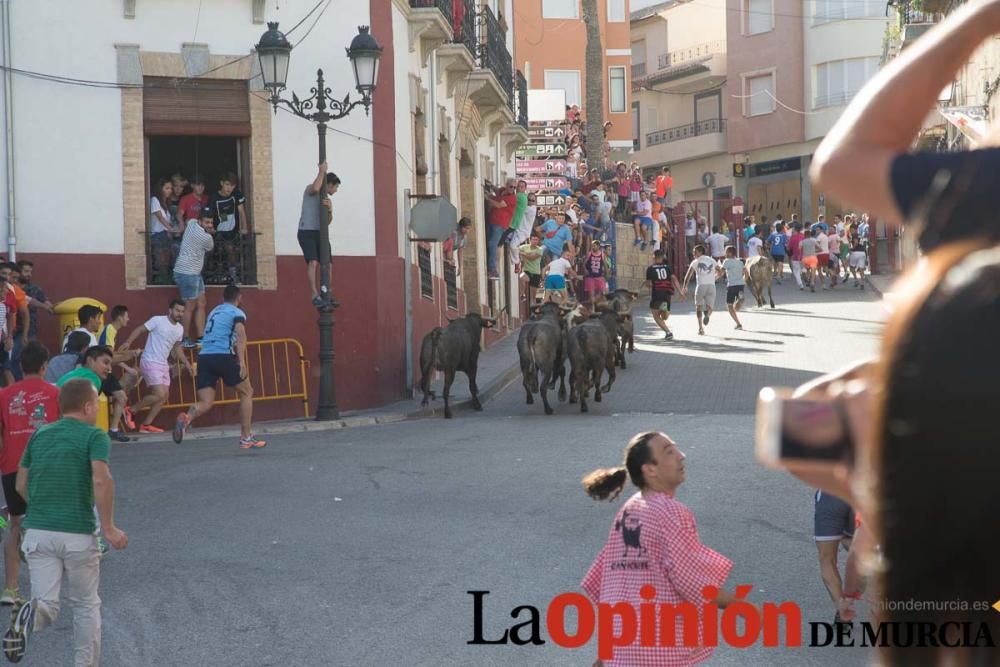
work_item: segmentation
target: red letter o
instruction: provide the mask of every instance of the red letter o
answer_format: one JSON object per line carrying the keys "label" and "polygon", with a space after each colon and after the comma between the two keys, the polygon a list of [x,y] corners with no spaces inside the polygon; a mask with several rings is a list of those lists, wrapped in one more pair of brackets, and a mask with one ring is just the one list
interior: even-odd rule
{"label": "red letter o", "polygon": [[[580,593],[563,593],[554,597],[546,613],[546,624],[549,635],[554,643],[564,648],[580,648],[590,640],[595,626],[595,612],[589,599]],[[576,636],[568,636],[565,630],[565,609],[570,606],[575,606],[578,614],[578,627]]]}

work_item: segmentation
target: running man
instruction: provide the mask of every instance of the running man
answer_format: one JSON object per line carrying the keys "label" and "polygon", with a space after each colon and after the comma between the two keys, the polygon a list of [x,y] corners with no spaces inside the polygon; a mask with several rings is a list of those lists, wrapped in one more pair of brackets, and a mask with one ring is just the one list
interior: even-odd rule
{"label": "running man", "polygon": [[654,321],[664,331],[666,340],[672,340],[674,336],[666,322],[670,315],[672,295],[681,291],[680,286],[672,268],[666,261],[664,250],[655,250],[654,255],[654,264],[647,268],[645,285],[651,288],[650,308]]}
{"label": "running man", "polygon": [[800,244],[800,248],[802,257],[802,264],[805,269],[806,274],[805,283],[809,285],[811,292],[815,292],[815,285],[817,270],[819,266],[817,254],[817,243],[813,236],[813,231],[807,228],[803,239]]}
{"label": "running man", "polygon": [[696,276],[695,305],[699,331],[699,335],[704,335],[703,325],[708,325],[713,310],[716,297],[716,289],[715,282],[719,269],[718,264],[705,254],[705,247],[699,244],[694,247],[694,259],[686,272],[683,284],[682,294],[686,294],[688,285],[692,275]]}
{"label": "running man", "polygon": [[573,253],[568,244],[563,250],[561,256],[553,260],[543,268],[544,284],[544,300],[552,300],[553,294],[559,294],[559,303],[566,303],[569,299],[567,288],[567,277],[575,280],[577,276],[573,268],[571,260]]}
{"label": "running man", "polygon": [[61,585],[65,573],[68,599],[73,609],[74,664],[79,667],[100,664],[101,631],[100,600],[98,593],[100,573],[100,554],[96,535],[95,504],[104,538],[118,550],[129,545],[127,535],[117,527],[114,518],[114,483],[108,464],[111,443],[107,433],[95,427],[99,409],[98,394],[90,380],[76,379],[66,383],[59,392],[60,420],[37,429],[30,439],[20,462],[16,478],[16,490],[28,503],[22,548],[29,566],[32,598],[13,614],[11,625],[3,640],[4,652],[9,661],[16,662],[23,658],[30,635],[55,623],[60,609]]}
{"label": "running man", "polygon": [[0,424],[3,446],[0,450],[0,471],[2,475],[2,484],[10,519],[10,526],[4,542],[4,560],[5,582],[0,605],[12,605],[22,600],[18,591],[19,557],[22,532],[22,521],[27,509],[25,501],[16,489],[17,469],[26,446],[33,433],[42,426],[59,418],[59,389],[44,380],[48,356],[48,350],[38,341],[29,341],[22,351],[21,363],[24,376],[22,380],[0,391]]}
{"label": "running man", "polygon": [[192,376],[196,373],[182,350],[181,343],[184,332],[182,322],[186,305],[180,299],[174,299],[170,303],[167,315],[155,316],[151,318],[141,327],[134,329],[126,341],[118,350],[120,352],[129,350],[134,341],[144,332],[149,333],[140,361],[140,371],[151,391],[133,408],[134,415],[146,409],[150,410],[139,428],[139,433],[162,433],[164,430],[151,424],[168,398],[171,380],[170,355],[182,363]]}
{"label": "running man", "polygon": [[215,386],[220,379],[238,393],[241,422],[241,437],[239,445],[241,449],[262,448],[267,444],[251,433],[253,391],[248,376],[246,353],[246,314],[240,307],[242,298],[240,289],[235,285],[227,285],[224,291],[224,302],[212,310],[208,318],[202,347],[198,354],[197,387],[197,402],[189,408],[188,412],[179,414],[173,432],[173,439],[178,444],[182,442],[185,430],[196,417],[206,414],[211,408],[215,399]]}
{"label": "running man", "polygon": [[777,270],[775,278],[780,285],[783,279],[786,250],[786,246],[788,239],[786,232],[784,223],[776,223],[775,230],[768,237],[765,242],[770,248],[770,252],[773,263]]}
{"label": "running man", "polygon": [[734,329],[739,330],[743,328],[736,312],[741,308],[745,285],[745,280],[747,276],[745,265],[736,257],[736,248],[730,245],[726,250],[726,258],[720,266],[726,277],[727,285],[726,303],[728,311],[736,325]]}
{"label": "running man", "polygon": [[[640,490],[624,503],[614,519],[605,544],[581,583],[581,587],[595,604],[626,604],[636,610],[641,605],[676,605],[687,601],[700,609],[705,602],[704,590],[711,586],[719,591],[712,603],[722,609],[735,601],[734,595],[722,587],[733,566],[729,559],[701,543],[693,513],[674,496],[686,479],[684,454],[670,437],[661,432],[645,432],[633,436],[625,450],[622,467],[596,470],[582,479],[586,493],[595,500],[615,499],[622,491],[628,479]],[[598,656],[613,665],[694,665],[710,659],[713,647],[686,642],[684,637],[701,636],[700,613],[696,628],[687,627],[688,619],[678,613],[673,623],[639,628],[641,636],[657,636],[659,627],[670,628],[670,636],[661,636],[658,645],[644,646],[637,641],[616,648],[612,656]]]}

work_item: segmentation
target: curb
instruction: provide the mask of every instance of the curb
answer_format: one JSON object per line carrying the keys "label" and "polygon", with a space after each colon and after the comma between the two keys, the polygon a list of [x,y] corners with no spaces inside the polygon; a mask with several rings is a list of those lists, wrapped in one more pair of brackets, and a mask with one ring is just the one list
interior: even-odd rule
{"label": "curb", "polygon": [[[255,432],[259,435],[274,435],[328,431],[395,423],[424,418],[443,416],[444,408],[442,403],[440,407],[426,407],[410,411],[369,416],[344,417],[340,419],[324,422],[302,420],[293,422],[264,422],[256,425]],[[480,391],[480,402],[485,403],[504,389],[520,374],[519,363],[515,363],[489,383],[487,387]],[[239,427],[196,429],[186,432],[184,441],[207,440],[229,438],[238,438],[241,434]],[[150,443],[172,442],[172,435],[168,432],[162,434],[139,436],[139,441],[133,441],[129,446]],[[452,402],[452,410],[472,410],[471,397]]]}
{"label": "curb", "polygon": [[869,275],[866,273],[865,281],[869,288],[877,295],[881,298],[885,296],[882,290],[871,280]]}

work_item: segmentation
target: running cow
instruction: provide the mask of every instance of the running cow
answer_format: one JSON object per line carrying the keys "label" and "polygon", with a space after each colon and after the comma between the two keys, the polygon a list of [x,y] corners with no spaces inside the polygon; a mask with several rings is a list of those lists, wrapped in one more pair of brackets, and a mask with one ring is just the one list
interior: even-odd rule
{"label": "running cow", "polygon": [[[617,328],[621,321],[621,316],[609,310],[605,310],[599,315],[592,315],[589,320],[569,330],[566,337],[566,347],[571,366],[570,389],[570,403],[580,402],[580,412],[587,412],[586,396],[592,386],[595,391],[594,401],[601,402],[603,392],[609,391],[616,378],[615,365],[617,338]],[[606,369],[608,373],[608,382],[603,388],[600,383],[602,375]]]}
{"label": "running cow", "polygon": [[632,314],[632,304],[639,298],[639,293],[623,289],[617,289],[608,296],[608,303],[616,313],[623,316],[618,328],[619,344],[619,350],[616,356],[621,369],[626,369],[625,353],[627,347],[629,353],[635,352],[634,339],[634,326]]}
{"label": "running cow", "polygon": [[[575,309],[549,302],[535,308],[533,312],[535,317],[522,326],[517,345],[526,396],[526,404],[534,404],[533,394],[540,393],[546,414],[550,416],[553,412],[547,397],[547,389],[554,388],[556,379],[560,381],[559,400],[566,400],[564,334],[567,328],[566,316]],[[574,310],[580,310],[580,305]]]}
{"label": "running cow", "polygon": [[750,258],[746,261],[746,269],[749,280],[749,286],[759,308],[765,305],[764,294],[765,288],[771,309],[775,308],[772,293],[772,284],[774,268],[772,260],[767,257],[758,255]]}
{"label": "running cow", "polygon": [[422,341],[420,360],[422,376],[420,386],[423,393],[422,406],[427,406],[429,399],[437,398],[430,388],[431,373],[436,369],[444,373],[443,397],[445,405],[444,418],[452,418],[449,403],[449,393],[457,371],[462,371],[468,376],[473,407],[477,410],[483,410],[479,399],[476,377],[482,329],[489,328],[495,325],[495,320],[484,318],[479,313],[470,313],[464,317],[450,320],[447,327],[437,327],[427,334]]}

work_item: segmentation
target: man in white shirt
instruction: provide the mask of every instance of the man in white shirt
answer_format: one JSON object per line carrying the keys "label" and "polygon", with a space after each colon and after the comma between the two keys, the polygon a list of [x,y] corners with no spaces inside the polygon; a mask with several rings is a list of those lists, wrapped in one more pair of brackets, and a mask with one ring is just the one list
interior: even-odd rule
{"label": "man in white shirt", "polygon": [[830,251],[829,238],[825,231],[825,223],[820,227],[818,222],[813,231],[818,232],[814,235],[817,247],[817,260],[818,264],[816,273],[817,281],[823,290],[827,289],[824,280],[824,276],[829,274]]}
{"label": "man in white shirt", "polygon": [[564,248],[562,255],[550,262],[543,270],[544,282],[544,300],[551,300],[553,292],[559,294],[559,302],[564,303],[568,300],[567,277],[573,280],[576,276],[570,260],[572,253],[569,248]]}
{"label": "man in white shirt", "polygon": [[181,323],[184,317],[185,305],[181,299],[175,299],[170,303],[167,315],[155,316],[151,318],[141,327],[137,327],[118,350],[126,351],[144,330],[149,333],[140,361],[140,371],[151,391],[133,409],[133,414],[148,409],[149,412],[139,429],[139,433],[162,433],[164,430],[151,424],[168,398],[171,376],[169,362],[170,355],[182,363],[190,374],[194,376],[194,369],[180,347],[184,329]]}
{"label": "man in white shirt", "polygon": [[692,275],[696,276],[695,305],[699,331],[699,335],[705,335],[703,326],[708,324],[713,310],[716,297],[716,288],[715,283],[720,270],[718,264],[705,254],[705,247],[699,244],[695,246],[693,250],[695,258],[691,263],[683,281],[682,294],[686,294],[688,285]]}
{"label": "man in white shirt", "polygon": [[721,233],[719,226],[714,226],[712,230],[713,233],[706,239],[709,246],[711,257],[717,262],[722,262],[726,256],[726,247],[728,240],[727,236]]}
{"label": "man in white shirt", "polygon": [[688,212],[686,215],[684,226],[685,241],[688,255],[688,259],[693,260],[694,257],[693,252],[694,248],[697,243],[697,222],[692,213]]}
{"label": "man in white shirt", "polygon": [[101,329],[101,317],[103,313],[102,309],[97,306],[88,304],[80,307],[78,310],[78,319],[80,326],[73,330],[67,333],[62,342],[62,350],[65,350],[70,333],[78,331],[86,333],[90,336],[91,341],[90,346],[98,346],[97,332]]}

